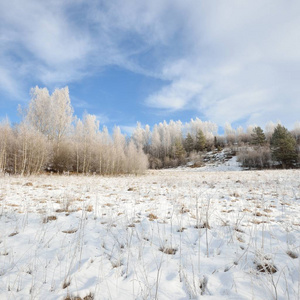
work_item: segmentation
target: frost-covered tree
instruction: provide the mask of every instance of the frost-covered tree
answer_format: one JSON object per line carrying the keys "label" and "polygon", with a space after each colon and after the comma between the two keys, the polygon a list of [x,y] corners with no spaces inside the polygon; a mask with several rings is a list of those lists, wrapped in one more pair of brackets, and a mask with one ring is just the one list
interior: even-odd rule
{"label": "frost-covered tree", "polygon": [[47,162],[49,145],[47,139],[43,134],[39,132],[34,128],[25,123],[22,123],[17,126],[15,130],[16,138],[16,149],[14,163],[14,173],[18,173],[22,175],[26,175],[39,173],[45,166]]}
{"label": "frost-covered tree", "polygon": [[267,141],[270,141],[271,138],[277,125],[281,123],[280,122],[274,123],[272,121],[268,122],[265,126],[265,134]]}
{"label": "frost-covered tree", "polygon": [[46,88],[41,88],[37,87],[31,89],[31,99],[29,103],[28,108],[23,111],[24,117],[24,122],[48,138],[47,139],[52,142],[53,150],[51,157],[52,157],[52,167],[56,170],[63,169],[65,165],[64,159],[70,157],[71,149],[69,149],[70,143],[64,140],[71,128],[71,124],[73,119],[73,110],[70,99],[68,87],[56,89],[51,96]]}
{"label": "frost-covered tree", "polygon": [[56,89],[51,96],[46,88],[41,88],[37,87],[31,89],[31,100],[25,113],[25,120],[30,123],[30,125],[43,134],[50,140],[54,140],[58,143],[62,140],[63,136],[67,133],[70,128],[73,118],[73,110],[70,99],[69,95],[69,91],[68,87],[60,89]]}
{"label": "frost-covered tree", "polygon": [[99,131],[99,122],[96,117],[95,115],[85,114],[83,118],[83,130],[84,134],[83,138],[83,173],[95,172],[96,170],[96,154],[98,145],[97,144],[97,139]]}
{"label": "frost-covered tree", "polygon": [[236,131],[236,137],[237,141],[239,144],[244,141],[244,134],[245,136],[244,130],[242,126],[239,126]]}
{"label": "frost-covered tree", "polygon": [[168,125],[166,121],[163,121],[165,122],[159,124],[159,128],[161,133],[162,139],[162,144],[164,152],[164,157],[170,156],[172,144],[171,141],[171,136]]}
{"label": "frost-covered tree", "polygon": [[13,146],[14,140],[14,135],[8,119],[7,119],[0,123],[0,173],[11,172],[11,158],[12,160],[11,154]]}
{"label": "frost-covered tree", "polygon": [[150,147],[151,153],[154,157],[161,158],[161,147],[162,149],[161,138],[160,133],[157,125],[155,125],[152,134],[151,145]]}
{"label": "frost-covered tree", "polygon": [[175,143],[178,139],[182,140],[182,123],[181,121],[177,121],[175,122],[172,120],[171,120],[168,125],[168,128],[171,139],[171,145],[174,145]]}
{"label": "frost-covered tree", "polygon": [[224,126],[224,129],[226,140],[229,145],[234,143],[236,139],[236,133],[234,129],[232,127],[230,123],[226,122]]}
{"label": "frost-covered tree", "polygon": [[26,122],[27,122],[34,128],[38,131],[43,134],[48,138],[51,139],[53,135],[53,128],[51,119],[53,110],[50,97],[49,92],[47,88],[40,88],[37,86],[31,89],[30,93],[31,95],[31,99],[29,103],[28,108],[22,111]]}
{"label": "frost-covered tree", "polygon": [[82,155],[83,149],[82,151],[83,145],[82,141],[84,140],[84,130],[82,121],[80,119],[76,119],[75,124],[75,129],[73,134],[73,138],[75,154],[75,161],[76,159],[75,167],[76,173],[82,172]]}
{"label": "frost-covered tree", "polygon": [[151,138],[151,133],[150,126],[147,124],[145,127],[145,133],[144,131],[145,136],[145,140],[144,149],[145,153],[149,153],[150,152]]}
{"label": "frost-covered tree", "polygon": [[125,150],[126,142],[125,138],[122,134],[120,129],[121,128],[116,126],[114,129],[113,134],[113,147],[112,152],[113,156],[112,161],[112,166],[111,171],[112,169],[112,174],[115,174],[124,173],[125,169],[125,158],[126,160],[125,154]]}
{"label": "frost-covered tree", "polygon": [[142,174],[148,167],[148,159],[146,155],[141,148],[137,147],[133,141],[131,140],[127,146],[126,149],[126,173]]}
{"label": "frost-covered tree", "polygon": [[255,169],[269,168],[271,165],[271,155],[270,148],[266,146],[258,147],[251,147],[247,146],[249,147],[243,147],[239,149],[237,157],[238,162],[240,162],[244,168],[250,168],[248,169],[257,168]]}
{"label": "frost-covered tree", "polygon": [[106,126],[105,125],[99,135],[99,142],[100,144],[98,148],[98,152],[99,170],[100,174],[106,175],[107,174],[111,174],[112,160],[113,162],[112,152],[113,144],[111,136],[109,134],[108,130]]}
{"label": "frost-covered tree", "polygon": [[51,115],[52,119],[51,123],[52,131],[52,135],[53,139],[57,142],[59,151],[59,145],[64,136],[67,134],[71,127],[71,124],[73,120],[73,110],[70,99],[69,95],[69,91],[68,87],[60,89],[56,89],[51,96],[51,104],[52,108]]}
{"label": "frost-covered tree", "polygon": [[292,132],[292,133],[296,140],[297,144],[300,144],[300,123],[299,121],[294,124],[294,128]]}
{"label": "frost-covered tree", "polygon": [[142,149],[143,149],[146,143],[146,140],[145,131],[142,127],[140,122],[137,122],[137,125],[133,132],[132,136],[132,140],[133,140],[137,148]]}
{"label": "frost-covered tree", "polygon": [[194,140],[196,139],[197,132],[200,130],[202,130],[202,131],[205,136],[207,140],[207,141],[211,141],[213,143],[214,136],[217,134],[218,127],[217,124],[214,123],[209,121],[203,121],[198,118],[194,118],[196,119],[191,119],[190,122],[184,124],[184,130],[186,133],[190,133]]}

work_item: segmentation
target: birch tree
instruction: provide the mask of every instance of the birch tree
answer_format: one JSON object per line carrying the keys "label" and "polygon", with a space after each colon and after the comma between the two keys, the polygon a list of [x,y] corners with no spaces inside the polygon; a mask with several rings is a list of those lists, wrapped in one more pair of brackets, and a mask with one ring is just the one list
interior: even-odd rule
{"label": "birch tree", "polygon": [[13,130],[12,129],[9,123],[8,119],[7,119],[0,124],[0,173],[4,173],[8,171],[11,171],[9,167],[10,153],[12,149]]}
{"label": "birch tree", "polygon": [[66,136],[71,128],[71,124],[73,119],[73,110],[70,99],[68,87],[60,89],[56,89],[51,96],[46,88],[40,88],[37,86],[31,89],[31,100],[26,111],[24,111],[25,115],[25,122],[32,126],[36,131],[41,133],[46,136],[48,140],[52,143],[53,147],[52,164],[54,169],[61,169],[65,167],[64,159],[70,157],[70,150],[67,143],[65,143],[62,151],[61,147],[63,140]]}

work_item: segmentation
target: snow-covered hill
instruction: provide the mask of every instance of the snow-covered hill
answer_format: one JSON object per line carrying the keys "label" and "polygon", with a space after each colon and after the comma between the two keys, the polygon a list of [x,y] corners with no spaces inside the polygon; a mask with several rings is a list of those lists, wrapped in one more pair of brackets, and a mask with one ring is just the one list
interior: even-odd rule
{"label": "snow-covered hill", "polygon": [[216,172],[223,171],[221,172],[232,171],[239,171],[243,170],[243,169],[238,161],[237,163],[237,156],[233,155],[231,151],[227,150],[218,152],[214,153],[215,152],[209,152],[204,156],[203,161],[203,166],[199,167],[193,167],[194,163],[195,162],[189,162],[186,166],[177,168],[178,170],[182,170],[196,172]]}

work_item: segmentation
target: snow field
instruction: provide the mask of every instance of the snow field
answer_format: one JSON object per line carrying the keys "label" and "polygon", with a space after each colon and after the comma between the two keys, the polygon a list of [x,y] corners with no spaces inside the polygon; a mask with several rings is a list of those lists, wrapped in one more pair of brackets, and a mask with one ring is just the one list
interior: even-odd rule
{"label": "snow field", "polygon": [[149,171],[145,176],[103,177],[66,176],[0,177],[0,299],[76,299],[156,299],[300,299],[299,273],[300,269],[300,185],[299,170],[236,172],[191,172],[179,169],[172,171]]}

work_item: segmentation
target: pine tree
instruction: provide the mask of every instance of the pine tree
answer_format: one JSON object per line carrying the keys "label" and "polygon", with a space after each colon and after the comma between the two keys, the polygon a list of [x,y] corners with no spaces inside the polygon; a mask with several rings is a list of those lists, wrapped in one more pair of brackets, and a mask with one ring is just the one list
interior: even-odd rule
{"label": "pine tree", "polygon": [[186,138],[184,142],[185,149],[187,153],[190,153],[194,148],[194,141],[190,133],[188,133]]}
{"label": "pine tree", "polygon": [[254,128],[252,133],[251,136],[251,143],[255,145],[259,145],[261,146],[266,143],[266,138],[264,133],[260,126]]}
{"label": "pine tree", "polygon": [[195,150],[199,152],[199,151],[203,151],[205,149],[206,145],[206,140],[205,136],[202,131],[203,130],[198,130],[197,133],[196,137]]}
{"label": "pine tree", "polygon": [[176,137],[175,144],[175,158],[182,159],[184,157],[185,153],[185,151],[181,141],[181,139],[177,138]]}
{"label": "pine tree", "polygon": [[288,131],[285,127],[278,124],[274,131],[274,132],[271,138],[271,143],[270,143],[272,155],[273,160],[274,160],[282,164],[283,167],[289,167],[293,165],[296,161],[297,160],[296,143],[295,139],[293,137]]}

